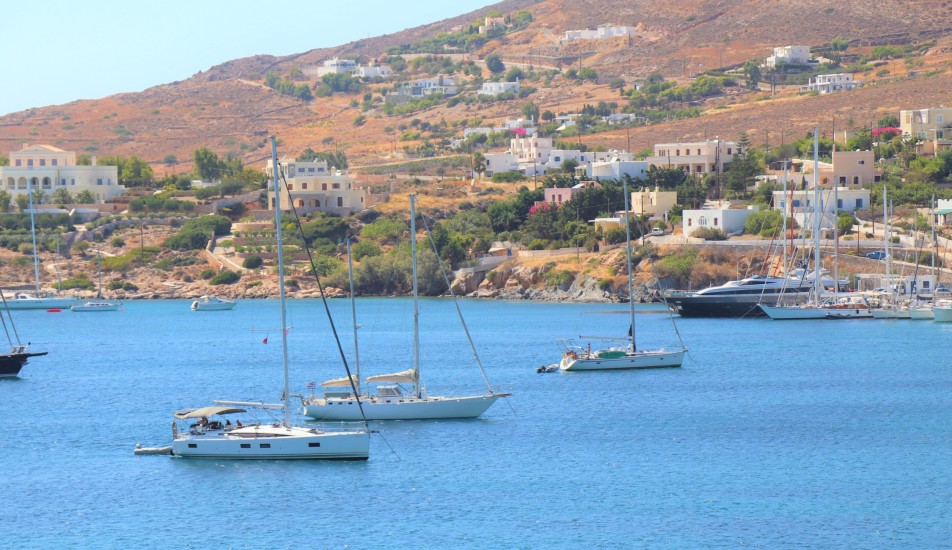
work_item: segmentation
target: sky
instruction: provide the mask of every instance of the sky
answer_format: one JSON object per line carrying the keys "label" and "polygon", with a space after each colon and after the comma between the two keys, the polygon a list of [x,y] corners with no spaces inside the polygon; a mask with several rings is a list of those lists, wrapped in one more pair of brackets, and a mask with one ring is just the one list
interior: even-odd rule
{"label": "sky", "polygon": [[464,14],[496,2],[489,0],[355,0],[340,2],[321,0],[286,0],[274,3],[245,0],[170,0],[162,2],[137,2],[133,0],[90,0],[83,2],[52,0],[45,2],[12,2],[0,11],[0,26],[3,30],[0,51],[5,76],[0,98],[0,115],[82,99],[95,99],[119,93],[141,91],[150,87],[184,79],[223,62],[259,54],[284,55],[340,45],[354,40],[386,34]]}

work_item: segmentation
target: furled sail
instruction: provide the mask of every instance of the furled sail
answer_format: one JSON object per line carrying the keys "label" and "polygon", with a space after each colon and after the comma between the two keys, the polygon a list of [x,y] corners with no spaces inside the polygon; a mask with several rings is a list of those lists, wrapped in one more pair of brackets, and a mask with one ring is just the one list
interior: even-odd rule
{"label": "furled sail", "polygon": [[[334,379],[326,381],[321,384],[322,387],[346,387],[350,388],[352,384],[352,380],[353,377],[344,377],[342,378]],[[357,383],[356,377],[353,382]]]}
{"label": "furled sail", "polygon": [[366,378],[366,382],[371,383],[415,383],[417,379],[417,371],[414,369],[410,369],[395,373],[372,376]]}

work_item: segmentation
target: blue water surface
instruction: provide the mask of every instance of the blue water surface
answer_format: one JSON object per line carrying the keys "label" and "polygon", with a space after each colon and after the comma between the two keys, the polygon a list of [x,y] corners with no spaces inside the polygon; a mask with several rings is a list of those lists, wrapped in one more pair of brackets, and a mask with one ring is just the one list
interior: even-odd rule
{"label": "blue water surface", "polygon": [[[463,300],[460,304],[491,383],[514,392],[477,420],[376,422],[369,462],[240,462],[133,456],[134,445],[157,446],[170,444],[172,412],[222,399],[280,400],[280,335],[277,301],[243,301],[231,312],[190,312],[186,301],[126,302],[123,311],[93,313],[14,311],[20,337],[50,354],[30,361],[18,379],[0,380],[5,420],[1,448],[0,548],[431,548],[636,548],[681,547],[844,548],[947,547],[952,539],[952,362],[948,357],[952,326],[925,321],[838,320],[777,322],[764,319],[678,319],[678,328],[690,352],[683,368],[642,371],[536,374],[536,367],[559,360],[556,338],[584,335],[624,336],[628,329],[627,305],[591,305]],[[450,300],[421,300],[422,377],[431,393],[479,391],[485,387]],[[363,377],[411,367],[413,302],[404,299],[359,299],[360,366]],[[291,301],[288,318],[292,392],[304,392],[308,382],[343,376],[343,368],[320,301]],[[670,319],[656,306],[640,306],[636,334],[647,348],[677,344]],[[354,367],[349,301],[330,302],[350,365]]]}

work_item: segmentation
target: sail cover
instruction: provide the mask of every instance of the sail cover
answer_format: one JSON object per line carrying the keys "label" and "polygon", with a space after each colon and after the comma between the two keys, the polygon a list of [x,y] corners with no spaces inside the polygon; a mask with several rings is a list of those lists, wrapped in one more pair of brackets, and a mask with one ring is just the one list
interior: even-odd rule
{"label": "sail cover", "polygon": [[356,384],[357,380],[352,377],[344,377],[342,378],[334,379],[326,381],[321,384],[322,387],[351,387],[352,379]]}
{"label": "sail cover", "polygon": [[417,371],[414,369],[410,369],[395,373],[372,376],[366,378],[366,382],[371,383],[415,383],[417,379]]}

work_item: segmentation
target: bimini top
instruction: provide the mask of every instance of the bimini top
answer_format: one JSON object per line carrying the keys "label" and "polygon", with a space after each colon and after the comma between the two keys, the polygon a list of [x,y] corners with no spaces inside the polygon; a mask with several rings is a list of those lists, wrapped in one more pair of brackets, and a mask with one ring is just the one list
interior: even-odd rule
{"label": "bimini top", "polygon": [[176,412],[172,415],[176,418],[183,420],[191,418],[195,418],[208,417],[214,415],[222,415],[247,412],[244,409],[231,407],[215,406],[209,406],[195,409],[188,409]]}

